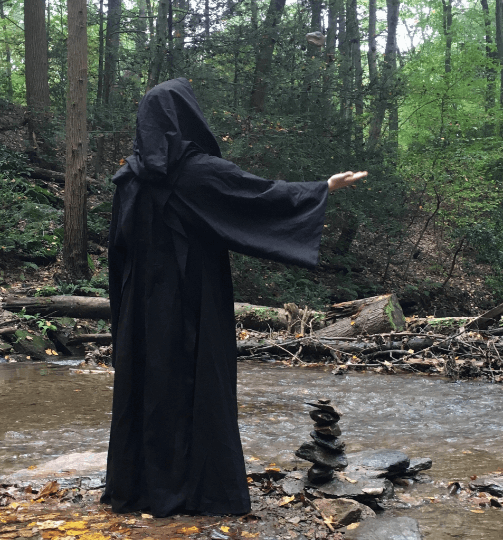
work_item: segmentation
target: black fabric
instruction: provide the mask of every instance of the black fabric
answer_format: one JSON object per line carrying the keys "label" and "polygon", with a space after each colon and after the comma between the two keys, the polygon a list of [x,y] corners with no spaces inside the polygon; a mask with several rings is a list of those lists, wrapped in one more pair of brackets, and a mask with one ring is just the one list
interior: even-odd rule
{"label": "black fabric", "polygon": [[144,99],[139,106],[135,152],[114,178],[116,185],[110,233],[109,265],[115,374],[113,408],[104,502],[110,502],[115,512],[149,509],[155,516],[165,516],[178,511],[223,514],[248,513],[250,506],[237,420],[236,387],[236,352],[232,287],[228,250],[309,266],[316,265],[328,190],[326,182],[292,183],[265,180],[245,172],[220,157],[218,146],[200,111],[189,83],[181,78],[158,85]]}

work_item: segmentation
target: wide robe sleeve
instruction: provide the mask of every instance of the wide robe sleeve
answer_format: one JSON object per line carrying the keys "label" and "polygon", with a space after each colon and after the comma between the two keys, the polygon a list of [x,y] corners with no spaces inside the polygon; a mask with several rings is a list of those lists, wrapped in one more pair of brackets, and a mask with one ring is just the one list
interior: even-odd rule
{"label": "wide robe sleeve", "polygon": [[176,183],[167,212],[174,211],[197,230],[208,237],[208,241],[221,242],[226,248],[240,253],[303,266],[312,267],[316,265],[323,226],[328,192],[327,182],[291,182],[267,180],[243,171],[236,165],[223,159],[202,154],[188,158]]}

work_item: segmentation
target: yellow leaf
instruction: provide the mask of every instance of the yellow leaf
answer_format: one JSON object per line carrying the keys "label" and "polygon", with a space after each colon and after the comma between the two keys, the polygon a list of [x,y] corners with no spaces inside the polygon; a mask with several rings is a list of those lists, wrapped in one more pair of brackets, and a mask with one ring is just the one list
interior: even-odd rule
{"label": "yellow leaf", "polygon": [[409,349],[407,352],[410,354],[413,354],[414,352],[414,350],[413,349]]}
{"label": "yellow leaf", "polygon": [[110,536],[106,536],[101,533],[97,532],[95,533],[86,533],[80,536],[79,535],[79,540],[106,540],[110,539]]}
{"label": "yellow leaf", "polygon": [[283,506],[290,503],[291,502],[295,499],[295,496],[285,496],[280,500],[278,504],[279,506]]}
{"label": "yellow leaf", "polygon": [[14,502],[9,505],[9,508],[16,509],[20,506],[20,504],[16,502]]}
{"label": "yellow leaf", "polygon": [[28,468],[28,470],[33,470],[37,468],[37,466],[35,465],[30,465]]}
{"label": "yellow leaf", "polygon": [[228,533],[230,531],[230,527],[226,526],[221,526],[220,528],[224,533]]}
{"label": "yellow leaf", "polygon": [[348,477],[344,478],[349,482],[353,484],[357,483],[359,481],[350,478]]}
{"label": "yellow leaf", "polygon": [[187,535],[198,533],[201,530],[197,527],[193,526],[191,527],[182,527],[175,532]]}
{"label": "yellow leaf", "polygon": [[347,526],[347,528],[348,530],[352,530],[357,528],[358,526],[359,528],[360,523],[353,523]]}
{"label": "yellow leaf", "polygon": [[259,536],[259,533],[251,533],[247,531],[242,531],[241,536],[245,538],[254,538]]}
{"label": "yellow leaf", "polygon": [[351,325],[355,325],[355,321],[351,321],[350,325],[351,323]]}
{"label": "yellow leaf", "polygon": [[473,512],[471,513],[476,513],[481,514],[486,513],[484,512],[486,511],[477,509],[473,509],[469,511]]}
{"label": "yellow leaf", "polygon": [[75,521],[73,522],[68,522],[58,528],[61,530],[78,529],[86,529],[88,524],[84,521]]}

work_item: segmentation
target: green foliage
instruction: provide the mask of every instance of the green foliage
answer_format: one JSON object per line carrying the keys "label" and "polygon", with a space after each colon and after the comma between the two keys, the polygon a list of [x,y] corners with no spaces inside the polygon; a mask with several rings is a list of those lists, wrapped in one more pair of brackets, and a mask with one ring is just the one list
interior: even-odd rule
{"label": "green foliage", "polygon": [[57,327],[53,323],[47,319],[40,316],[40,314],[31,315],[27,314],[24,307],[17,315],[20,320],[31,323],[35,324],[42,335],[45,336],[48,331],[56,331]]}

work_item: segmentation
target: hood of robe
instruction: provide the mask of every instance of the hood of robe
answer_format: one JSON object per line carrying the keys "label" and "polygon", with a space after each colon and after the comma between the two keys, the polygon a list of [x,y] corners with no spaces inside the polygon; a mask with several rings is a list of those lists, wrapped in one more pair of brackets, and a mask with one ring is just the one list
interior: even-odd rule
{"label": "hood of robe", "polygon": [[133,155],[126,159],[128,165],[119,170],[112,180],[116,183],[120,183],[121,179],[130,175],[131,171],[141,181],[167,183],[171,185],[176,176],[175,172],[190,154],[196,152],[221,157],[219,146],[198,104],[190,83],[184,78],[178,78],[161,83],[148,92],[140,102],[137,115],[136,136]]}

